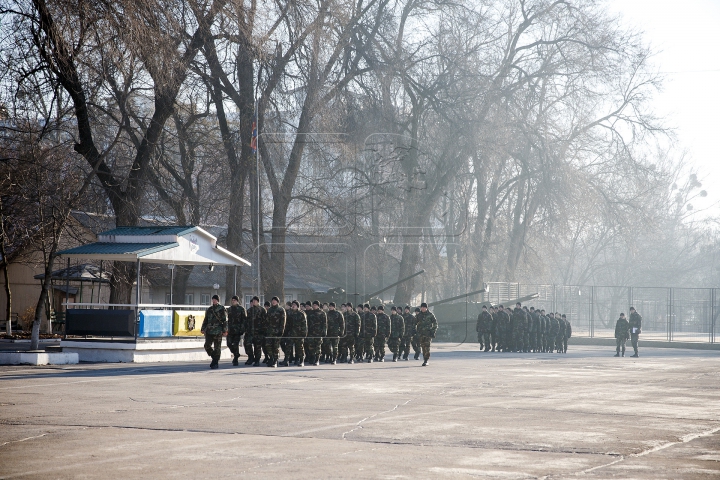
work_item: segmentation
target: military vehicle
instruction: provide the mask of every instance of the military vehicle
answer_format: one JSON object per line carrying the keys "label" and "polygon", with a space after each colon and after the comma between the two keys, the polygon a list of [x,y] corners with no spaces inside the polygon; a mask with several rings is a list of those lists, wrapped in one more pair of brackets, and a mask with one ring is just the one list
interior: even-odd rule
{"label": "military vehicle", "polygon": [[501,304],[512,307],[518,302],[524,303],[539,297],[537,293],[518,298],[497,302],[463,302],[449,303],[449,302],[485,291],[481,290],[431,303],[429,305],[438,321],[439,325],[446,328],[438,329],[437,341],[474,342],[478,340],[475,330],[477,319],[484,305],[488,307]]}
{"label": "military vehicle", "polygon": [[392,303],[389,301],[383,301],[378,295],[400,284],[424,273],[426,271],[423,269],[411,275],[381,289],[368,295],[364,296],[358,293],[348,293],[341,287],[332,288],[325,292],[317,292],[312,295],[312,300],[317,300],[321,303],[325,303],[334,302],[338,305],[349,301],[356,305],[359,303],[368,303],[372,305],[387,305]]}

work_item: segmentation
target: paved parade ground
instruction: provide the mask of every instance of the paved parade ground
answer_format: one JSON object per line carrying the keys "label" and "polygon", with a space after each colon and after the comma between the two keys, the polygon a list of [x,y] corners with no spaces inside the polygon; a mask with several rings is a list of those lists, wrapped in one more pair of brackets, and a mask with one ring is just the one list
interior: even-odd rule
{"label": "paved parade ground", "polygon": [[421,361],[272,369],[221,364],[219,370],[208,370],[209,362],[176,364],[87,364],[47,367],[0,367],[0,478],[247,478],[410,478],[459,477],[504,478],[720,478],[720,351],[644,348],[640,358],[613,358],[614,348],[571,345],[568,354],[497,354],[476,352],[476,344],[456,346],[437,344],[428,367],[420,367]]}

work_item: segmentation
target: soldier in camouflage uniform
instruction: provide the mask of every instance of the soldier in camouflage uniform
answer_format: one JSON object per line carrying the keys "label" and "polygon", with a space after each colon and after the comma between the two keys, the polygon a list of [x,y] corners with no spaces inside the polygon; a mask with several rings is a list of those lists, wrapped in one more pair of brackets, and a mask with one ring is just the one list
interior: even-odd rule
{"label": "soldier in camouflage uniform", "polygon": [[228,325],[225,307],[219,304],[219,297],[213,294],[212,301],[212,305],[206,310],[204,320],[201,327],[201,333],[205,335],[205,342],[204,347],[207,353],[212,359],[210,366],[211,369],[217,369],[221,353],[222,337],[227,335],[228,329]]}
{"label": "soldier in camouflage uniform", "polygon": [[389,316],[384,311],[384,306],[380,304],[377,308],[377,324],[378,330],[375,339],[375,357],[376,361],[383,362],[386,351],[386,343],[391,334],[391,321]]}
{"label": "soldier in camouflage uniform", "polygon": [[258,297],[254,296],[251,301],[251,305],[247,312],[245,328],[245,335],[243,341],[244,348],[248,356],[247,365],[259,366],[259,362],[262,351],[261,346],[264,341],[261,331],[264,327],[266,311],[260,306]]}
{"label": "soldier in camouflage uniform", "polygon": [[415,332],[417,332],[413,335],[412,342],[412,346],[415,353],[414,358],[416,360],[418,360],[421,352],[420,337],[419,333],[417,331],[418,314],[422,311],[419,307],[414,308],[414,313],[415,321],[414,319],[415,328]]}
{"label": "soldier in camouflage uniform", "polygon": [[361,335],[363,339],[365,355],[368,363],[372,363],[374,354],[374,338],[377,333],[377,318],[370,310],[369,304],[364,304],[364,315]]}
{"label": "soldier in camouflage uniform", "polygon": [[401,355],[400,347],[405,331],[404,318],[400,313],[403,308],[393,306],[391,309],[391,314],[390,319],[391,323],[390,336],[388,343],[389,348],[393,354],[393,362],[397,362]]}
{"label": "soldier in camouflage uniform", "polygon": [[326,340],[329,346],[329,363],[333,365],[337,364],[339,341],[341,337],[344,337],[346,328],[345,319],[342,313],[336,310],[336,306],[334,302],[330,302],[327,314],[328,330]]}
{"label": "soldier in camouflage uniform", "polygon": [[491,315],[488,311],[487,306],[483,304],[481,312],[478,316],[476,327],[476,330],[478,334],[478,341],[480,345],[480,350],[486,352],[490,350],[491,346],[490,334],[493,320]]}
{"label": "soldier in camouflage uniform", "polygon": [[[291,309],[287,314],[287,320],[285,332],[286,341],[290,343],[294,347],[296,355],[295,362],[295,366],[304,367],[304,341],[308,331],[307,319],[305,313],[299,309],[299,302],[294,300],[291,304]],[[286,352],[286,356],[282,363],[283,366],[289,366],[289,352]],[[288,351],[293,351],[291,346]]]}
{"label": "soldier in camouflage uniform", "polygon": [[278,365],[279,350],[281,337],[283,336],[286,324],[286,312],[279,304],[279,297],[273,297],[271,301],[271,305],[268,309],[266,317],[266,331],[265,346],[269,359],[267,365],[275,369]]}
{"label": "soldier in camouflage uniform", "polygon": [[625,357],[626,343],[630,334],[630,326],[628,321],[626,318],[624,313],[620,313],[619,319],[617,320],[615,328],[616,348],[616,352],[615,357],[620,357],[622,352],[622,357]]}
{"label": "soldier in camouflage uniform", "polygon": [[544,310],[538,310],[539,318],[539,328],[538,347],[540,352],[543,353],[545,352],[546,344],[547,319],[544,313]]}
{"label": "soldier in camouflage uniform", "polygon": [[511,320],[511,330],[512,334],[511,345],[511,351],[515,352],[522,351],[523,348],[522,343],[523,341],[524,327],[526,320],[525,312],[523,310],[520,303],[518,302],[512,313]]}
{"label": "soldier in camouflage uniform", "polygon": [[638,346],[639,336],[641,332],[642,318],[638,312],[636,311],[634,307],[630,307],[630,314],[629,323],[631,343],[634,350],[634,354],[630,357],[639,357],[638,350]]}
{"label": "soldier in camouflage uniform", "polygon": [[308,335],[307,342],[309,363],[315,366],[319,366],[322,340],[327,334],[327,317],[324,311],[320,309],[320,305],[317,300],[312,303],[312,309],[307,317],[308,327]]}
{"label": "soldier in camouflage uniform", "polygon": [[556,353],[563,353],[563,340],[565,333],[565,329],[566,327],[561,315],[559,312],[555,312],[555,316],[558,321],[558,330],[557,335],[555,339]]}
{"label": "soldier in camouflage uniform", "polygon": [[536,308],[532,307],[530,308],[529,317],[530,321],[529,326],[529,340],[528,351],[537,353],[538,349],[538,337],[540,325],[539,324],[539,312],[534,309]]}
{"label": "soldier in camouflage uniform", "polygon": [[437,321],[433,313],[428,310],[427,304],[423,302],[420,308],[420,312],[417,316],[417,330],[420,337],[420,344],[422,349],[424,361],[423,366],[427,366],[431,354],[430,349],[432,340],[435,336],[438,326]]}
{"label": "soldier in camouflage uniform", "polygon": [[570,322],[567,319],[565,313],[564,315],[563,313],[562,318],[565,323],[565,330],[563,338],[563,353],[567,353],[567,349],[568,341],[572,334],[572,330]]}
{"label": "soldier in camouflage uniform", "polygon": [[245,332],[246,313],[244,308],[239,303],[239,299],[237,296],[233,296],[231,300],[231,305],[227,311],[228,321],[228,334],[226,340],[228,348],[233,355],[232,365],[237,367],[240,354],[239,347],[241,337]]}
{"label": "soldier in camouflage uniform", "polygon": [[407,361],[408,359],[412,338],[416,333],[415,317],[411,314],[409,306],[406,306],[402,315],[404,320],[404,332],[399,350],[399,354],[402,354],[402,358]]}
{"label": "soldier in camouflage uniform", "polygon": [[345,318],[345,335],[340,339],[341,363],[346,363],[353,364],[354,362],[356,340],[360,332],[361,323],[359,315],[354,311],[352,303],[347,302],[344,318]]}
{"label": "soldier in camouflage uniform", "polygon": [[558,334],[559,330],[559,322],[555,317],[552,311],[548,314],[549,326],[549,331],[547,339],[548,343],[548,353],[553,353],[555,345],[555,340]]}

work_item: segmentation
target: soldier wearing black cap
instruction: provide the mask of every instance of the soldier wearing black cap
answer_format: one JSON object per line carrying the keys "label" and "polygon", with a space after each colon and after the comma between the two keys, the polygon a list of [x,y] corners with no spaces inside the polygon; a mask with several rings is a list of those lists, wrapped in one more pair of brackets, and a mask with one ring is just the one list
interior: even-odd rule
{"label": "soldier wearing black cap", "polygon": [[415,335],[415,317],[410,312],[410,305],[404,307],[404,313],[401,313],[400,307],[398,307],[398,313],[402,315],[404,322],[404,332],[400,343],[398,360],[399,359],[402,354],[402,359],[407,361],[413,336]]}
{"label": "soldier wearing black cap", "polygon": [[320,351],[322,340],[327,334],[327,318],[325,312],[321,308],[318,300],[312,302],[312,310],[307,314],[308,328],[307,349],[308,363],[317,366],[320,361]]}
{"label": "soldier wearing black cap", "polygon": [[491,349],[490,332],[492,325],[492,317],[488,310],[486,305],[483,305],[481,312],[478,316],[476,327],[476,331],[478,335],[478,342],[480,345],[480,351],[484,351],[486,352]]}
{"label": "soldier wearing black cap", "polygon": [[389,316],[384,311],[384,306],[380,304],[377,308],[377,332],[374,343],[375,353],[375,361],[384,362],[387,341],[391,333],[391,321]]}
{"label": "soldier wearing black cap", "polygon": [[632,346],[634,350],[634,354],[630,357],[639,357],[638,350],[639,335],[641,334],[642,319],[641,315],[638,313],[634,307],[630,307],[630,312],[629,323],[631,342]]}
{"label": "soldier wearing black cap", "polygon": [[418,315],[421,311],[420,307],[415,307],[414,312],[414,317],[415,333],[412,339],[412,346],[415,353],[414,358],[416,360],[418,360],[421,353],[420,336],[417,330]]}
{"label": "soldier wearing black cap", "polygon": [[401,313],[403,308],[392,306],[390,318],[391,323],[390,336],[388,340],[388,346],[393,354],[393,362],[397,362],[401,355],[400,346],[405,330],[404,319]]}
{"label": "soldier wearing black cap", "polygon": [[296,300],[291,303],[291,309],[287,314],[287,319],[284,337],[285,347],[284,351],[285,357],[282,363],[283,366],[288,366],[291,353],[294,345],[296,358],[295,365],[300,367],[304,366],[304,342],[308,332],[307,318],[304,312],[299,309],[300,304]]}
{"label": "soldier wearing black cap", "polygon": [[228,329],[227,317],[225,307],[219,304],[219,299],[218,295],[213,295],[212,300],[212,305],[207,308],[201,328],[201,333],[205,335],[205,342],[204,347],[207,353],[212,359],[210,366],[211,369],[217,369],[219,360],[221,355],[221,344],[223,336],[227,335]]}
{"label": "soldier wearing black cap", "polygon": [[377,317],[371,312],[369,304],[364,304],[364,314],[363,327],[361,333],[364,345],[364,351],[368,363],[372,363],[374,354],[374,338],[377,333]]}
{"label": "soldier wearing black cap", "polygon": [[264,334],[266,311],[260,306],[258,297],[254,296],[251,301],[251,306],[247,312],[247,319],[245,331],[244,344],[245,349],[248,356],[248,360],[245,364],[251,364],[254,366],[259,366],[262,352],[262,346],[264,342]]}
{"label": "soldier wearing black cap", "polygon": [[420,312],[417,316],[417,328],[420,339],[420,343],[424,359],[422,366],[426,366],[429,364],[430,352],[430,348],[432,340],[435,336],[438,326],[437,321],[433,313],[429,311],[426,303],[421,303]]}
{"label": "soldier wearing black cap", "polygon": [[286,312],[279,304],[279,297],[272,297],[271,306],[268,308],[266,320],[266,332],[265,347],[269,360],[267,365],[274,368],[278,366],[279,349],[280,345],[280,340],[284,332],[286,323]]}
{"label": "soldier wearing black cap", "polygon": [[337,310],[334,302],[329,302],[328,311],[326,314],[328,327],[326,340],[328,344],[328,354],[329,358],[327,362],[333,365],[337,363],[339,341],[345,334],[345,320],[343,314]]}
{"label": "soldier wearing black cap", "polygon": [[238,364],[238,357],[240,356],[239,347],[241,336],[245,333],[246,313],[245,309],[239,303],[239,299],[237,296],[233,296],[231,300],[231,305],[228,309],[228,334],[226,340],[228,348],[233,355],[232,365],[237,366]]}
{"label": "soldier wearing black cap", "polygon": [[352,364],[354,363],[356,339],[360,332],[360,318],[356,312],[353,309],[352,303],[348,302],[344,313],[345,325],[345,334],[339,341],[340,358],[339,362]]}

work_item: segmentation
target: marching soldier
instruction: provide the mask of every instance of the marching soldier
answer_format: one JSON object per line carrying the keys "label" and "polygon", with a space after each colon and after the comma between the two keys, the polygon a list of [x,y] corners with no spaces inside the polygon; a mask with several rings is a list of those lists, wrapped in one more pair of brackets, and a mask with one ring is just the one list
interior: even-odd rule
{"label": "marching soldier", "polygon": [[430,349],[432,340],[435,336],[438,326],[437,321],[433,313],[428,310],[427,304],[423,302],[420,308],[420,312],[417,316],[417,329],[420,340],[424,361],[423,366],[427,366],[430,358]]}
{"label": "marching soldier", "polygon": [[414,314],[415,334],[413,335],[412,342],[413,349],[415,353],[414,360],[418,360],[421,352],[420,335],[417,329],[418,318],[418,314],[421,312],[421,308],[415,307]]}
{"label": "marching soldier", "polygon": [[565,330],[563,338],[563,353],[567,353],[568,340],[571,336],[572,334],[572,330],[570,322],[567,319],[565,313],[564,315],[563,313],[562,318],[565,324]]}
{"label": "marching soldier", "polygon": [[232,365],[237,367],[240,354],[239,347],[241,336],[245,333],[246,313],[245,309],[239,303],[239,299],[237,296],[233,296],[231,300],[231,305],[228,310],[228,334],[226,340],[228,348],[233,355]]}
{"label": "marching soldier", "polygon": [[247,365],[259,366],[260,358],[262,353],[261,349],[264,341],[264,327],[266,312],[260,305],[258,296],[254,296],[251,301],[251,306],[248,310],[245,330],[244,345],[248,358]]}
{"label": "marching soldier", "polygon": [[322,340],[327,334],[327,318],[325,312],[320,309],[319,301],[315,300],[312,304],[312,309],[307,317],[308,326],[307,351],[309,361],[313,366],[318,366],[320,362],[320,357]]}
{"label": "marching soldier", "polygon": [[336,365],[338,354],[338,349],[340,337],[344,337],[346,325],[344,317],[342,313],[336,310],[336,306],[334,302],[330,302],[327,314],[328,331],[326,340],[328,344],[329,356],[329,363]]}
{"label": "marching soldier", "polygon": [[363,309],[364,311],[364,316],[361,334],[363,339],[365,355],[368,363],[372,363],[374,352],[374,338],[377,333],[377,319],[375,315],[371,313],[369,304],[365,304]]}
{"label": "marching soldier", "polygon": [[219,299],[218,295],[213,295],[212,300],[212,305],[207,308],[201,329],[201,333],[205,335],[205,342],[204,347],[207,353],[212,359],[210,366],[211,369],[217,369],[221,353],[221,349],[222,337],[227,335],[228,327],[226,312],[225,307],[219,304]]}
{"label": "marching soldier", "polygon": [[393,306],[391,309],[391,314],[390,319],[391,323],[390,336],[388,343],[390,349],[393,354],[393,362],[397,362],[401,354],[400,347],[405,331],[405,322],[403,317],[400,313],[402,308]]}
{"label": "marching soldier", "polygon": [[555,312],[555,317],[558,321],[558,331],[555,340],[556,349],[557,353],[562,353],[563,349],[563,338],[565,334],[565,323],[562,319],[561,313]]}
{"label": "marching soldier", "polygon": [[283,366],[289,366],[289,353],[294,348],[296,357],[295,362],[295,366],[304,367],[304,342],[308,332],[308,325],[305,313],[299,309],[299,302],[296,300],[291,303],[291,308],[287,315],[287,323],[285,331],[285,336],[290,346],[282,363]]}
{"label": "marching soldier", "polygon": [[405,328],[401,343],[400,351],[403,355],[402,359],[408,361],[409,352],[413,337],[416,333],[415,317],[411,314],[409,305],[405,307],[403,315],[404,323]]}
{"label": "marching soldier", "polygon": [[354,311],[352,303],[348,302],[346,306],[345,317],[345,335],[340,339],[341,360],[342,364],[346,362],[350,364],[354,363],[356,340],[360,332],[360,318],[356,312]]}
{"label": "marching soldier", "polygon": [[552,311],[548,314],[549,326],[549,332],[547,341],[548,343],[548,353],[553,353],[555,345],[555,340],[558,334],[559,330],[559,322],[555,317]]}
{"label": "marching soldier", "polygon": [[490,350],[491,346],[490,335],[490,331],[492,324],[492,315],[488,311],[487,306],[483,304],[482,310],[478,317],[476,328],[478,335],[478,341],[480,345],[480,350],[486,352]]}
{"label": "marching soldier", "polygon": [[497,312],[497,308],[491,307],[489,310],[491,317],[490,337],[491,345],[491,352],[495,352],[498,346],[497,327],[497,319],[498,321]]}
{"label": "marching soldier", "polygon": [[273,297],[271,301],[271,305],[268,309],[266,319],[266,335],[265,348],[269,358],[268,367],[276,368],[278,365],[279,350],[281,337],[283,336],[286,324],[286,312],[279,304],[279,297]]}
{"label": "marching soldier", "polygon": [[514,352],[523,351],[522,340],[524,326],[526,319],[525,313],[521,307],[521,303],[519,301],[516,305],[511,317],[511,329],[512,333],[511,348],[510,350]]}
{"label": "marching soldier", "polygon": [[391,333],[391,321],[389,316],[384,311],[384,306],[380,304],[377,308],[377,333],[375,339],[375,361],[384,362],[384,359],[387,341]]}

